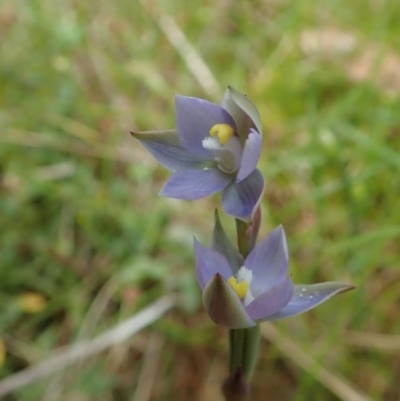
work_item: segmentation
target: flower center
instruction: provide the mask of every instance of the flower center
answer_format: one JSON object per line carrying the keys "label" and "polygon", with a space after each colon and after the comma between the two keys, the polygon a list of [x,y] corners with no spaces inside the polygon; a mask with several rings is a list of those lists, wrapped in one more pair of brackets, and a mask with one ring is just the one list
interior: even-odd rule
{"label": "flower center", "polygon": [[225,144],[234,136],[235,132],[233,127],[227,124],[215,124],[211,129],[209,133],[210,133],[210,137],[214,137],[213,138],[217,137],[222,146],[223,145]]}
{"label": "flower center", "polygon": [[227,124],[216,124],[211,128],[209,137],[205,137],[202,141],[202,147],[213,151],[219,169],[225,173],[232,174],[239,170],[242,156],[242,148],[238,136],[236,135],[233,127]]}
{"label": "flower center", "polygon": [[232,276],[227,280],[228,282],[237,294],[243,302],[246,307],[254,298],[249,288],[252,281],[253,277],[252,271],[248,269],[243,265],[239,270],[236,277]]}
{"label": "flower center", "polygon": [[248,290],[249,286],[247,282],[245,281],[238,282],[237,278],[233,276],[231,276],[228,280],[228,282],[235,291],[239,297],[239,298],[244,299]]}

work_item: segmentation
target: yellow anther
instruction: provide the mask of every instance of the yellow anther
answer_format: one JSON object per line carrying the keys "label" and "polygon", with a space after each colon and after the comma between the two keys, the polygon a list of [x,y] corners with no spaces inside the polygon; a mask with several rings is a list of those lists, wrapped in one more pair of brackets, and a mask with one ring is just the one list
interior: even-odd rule
{"label": "yellow anther", "polygon": [[231,276],[228,280],[228,282],[238,295],[241,298],[239,299],[244,299],[248,290],[249,286],[247,282],[245,281],[237,282],[237,279],[233,276]]}
{"label": "yellow anther", "polygon": [[234,136],[235,132],[234,128],[231,126],[227,124],[216,124],[211,128],[210,133],[209,131],[211,137],[218,137],[219,141],[222,145],[226,143]]}
{"label": "yellow anther", "polygon": [[223,124],[218,124],[214,125],[210,130],[209,133],[211,137],[214,137],[218,135],[220,127]]}

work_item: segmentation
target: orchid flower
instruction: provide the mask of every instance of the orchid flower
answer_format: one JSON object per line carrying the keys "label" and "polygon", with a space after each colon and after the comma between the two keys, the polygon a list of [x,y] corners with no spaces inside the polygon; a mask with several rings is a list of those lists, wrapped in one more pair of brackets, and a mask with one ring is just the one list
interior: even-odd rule
{"label": "orchid flower", "polygon": [[246,96],[229,87],[225,93],[221,106],[199,98],[176,95],[176,130],[140,132],[132,134],[160,163],[172,173],[160,192],[162,196],[179,199],[192,200],[203,198],[222,190],[222,207],[226,213],[244,221],[250,221],[252,214],[260,200],[264,189],[264,179],[261,173],[256,167],[260,156],[262,144],[262,132],[259,112]]}
{"label": "orchid flower", "polygon": [[202,246],[195,238],[194,243],[194,249],[196,261],[196,271],[197,279],[203,293],[203,302],[210,317],[217,324],[233,329],[245,328],[255,326],[258,322],[276,320],[306,312],[325,301],[334,295],[355,288],[352,286],[336,282],[329,282],[307,285],[294,285],[291,278],[288,274],[288,252],[285,234],[283,228],[279,226],[257,244],[244,260],[238,252],[234,253],[234,246],[226,247],[226,238],[223,234],[213,238],[213,249]]}

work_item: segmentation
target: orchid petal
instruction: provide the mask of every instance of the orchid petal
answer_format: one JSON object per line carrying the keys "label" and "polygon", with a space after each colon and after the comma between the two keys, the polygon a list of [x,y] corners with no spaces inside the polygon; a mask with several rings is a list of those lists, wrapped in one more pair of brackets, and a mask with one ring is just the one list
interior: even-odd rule
{"label": "orchid petal", "polygon": [[253,279],[251,285],[252,294],[256,297],[272,288],[284,279],[288,273],[288,252],[285,234],[282,226],[280,225],[258,243],[245,260],[245,265],[253,274]]}
{"label": "orchid petal", "polygon": [[216,324],[233,329],[245,328],[255,326],[256,324],[250,317],[246,311],[239,297],[229,283],[219,274],[217,274],[206,285],[203,292],[203,303],[210,317]]}
{"label": "orchid petal", "polygon": [[235,122],[228,112],[221,107],[217,105],[202,99],[177,95],[175,96],[176,106],[176,122],[178,135],[183,145],[189,152],[195,156],[210,159],[214,159],[214,153],[202,146],[202,140],[210,135],[209,132],[214,125],[223,123],[231,126],[236,129]]}
{"label": "orchid petal", "polygon": [[264,180],[263,176],[259,170],[255,169],[247,178],[238,183],[232,182],[223,190],[222,197],[222,202],[223,210],[228,214],[245,221],[250,221],[252,213],[260,201],[264,188]]}
{"label": "orchid petal", "polygon": [[262,126],[260,116],[257,109],[251,101],[245,96],[231,87],[229,87],[225,93],[222,103],[223,108],[227,110],[234,119],[237,126],[237,131],[241,139],[242,145],[247,138],[251,128],[255,128],[262,137]]}
{"label": "orchid petal", "polygon": [[211,243],[211,248],[217,251],[225,257],[231,267],[233,275],[236,275],[241,266],[243,266],[243,258],[238,251],[236,247],[234,247],[232,243],[229,239],[221,223],[219,217],[217,209],[215,212],[214,226]]}
{"label": "orchid petal", "polygon": [[269,321],[276,320],[299,314],[307,311],[319,305],[335,295],[355,288],[354,286],[337,282],[326,282],[322,283],[307,285],[295,285],[294,295],[287,305],[278,312],[271,316],[270,316],[262,320]]}
{"label": "orchid petal", "polygon": [[257,297],[245,308],[250,317],[254,320],[264,319],[278,312],[285,306],[286,306],[291,299],[293,295],[294,287],[290,276],[284,280],[271,288],[266,292],[262,294]]}
{"label": "orchid petal", "polygon": [[192,155],[184,148],[175,130],[167,130],[163,131],[131,132],[131,133],[134,138],[138,140],[155,159],[162,165],[170,171],[174,171],[182,169],[200,169],[200,168],[216,166],[216,163],[212,163],[210,161],[199,158]]}
{"label": "orchid petal", "polygon": [[198,282],[202,290],[210,280],[214,276],[218,273],[225,279],[228,280],[233,274],[232,270],[228,262],[223,255],[216,251],[212,249],[207,248],[203,246],[194,238],[194,248],[196,263],[196,273]]}
{"label": "orchid petal", "polygon": [[255,170],[261,154],[262,143],[261,136],[252,128],[249,130],[251,131],[245,143],[242,155],[241,165],[236,178],[236,182],[239,182],[246,178]]}
{"label": "orchid petal", "polygon": [[203,198],[220,191],[226,187],[231,179],[231,177],[218,169],[186,170],[178,170],[171,175],[160,192],[161,196],[178,199],[193,200]]}

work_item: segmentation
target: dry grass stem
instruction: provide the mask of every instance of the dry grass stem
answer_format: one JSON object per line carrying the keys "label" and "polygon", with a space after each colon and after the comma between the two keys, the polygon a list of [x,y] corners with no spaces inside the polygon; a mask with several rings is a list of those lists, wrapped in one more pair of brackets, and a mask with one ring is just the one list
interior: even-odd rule
{"label": "dry grass stem", "polygon": [[211,71],[196,50],[185,37],[183,33],[172,18],[164,15],[159,18],[158,22],[160,27],[170,42],[175,48],[186,64],[192,74],[199,84],[207,94],[213,97],[217,97],[220,93],[219,85]]}
{"label": "dry grass stem", "polygon": [[307,352],[302,349],[292,340],[277,329],[271,324],[266,323],[261,326],[262,336],[272,342],[284,355],[313,376],[322,384],[336,395],[340,400],[347,401],[372,401],[369,397],[342,377],[330,370],[324,367],[318,362]]}
{"label": "dry grass stem", "polygon": [[220,86],[210,69],[196,49],[188,40],[173,18],[167,15],[156,16],[155,14],[145,2],[141,0],[141,3],[145,10],[153,17],[168,40],[186,64],[191,73],[205,92],[210,96],[215,98],[220,95]]}
{"label": "dry grass stem", "polygon": [[143,364],[137,381],[138,383],[135,394],[132,401],[147,401],[151,399],[152,390],[156,376],[157,368],[161,353],[164,343],[164,338],[157,333],[153,333],[150,338],[147,348],[144,355]]}
{"label": "dry grass stem", "polygon": [[114,345],[122,342],[126,340],[131,336],[160,318],[160,317],[176,305],[176,297],[172,295],[168,295],[161,298],[132,317],[112,328],[106,332],[91,340],[82,341],[64,349],[57,351],[48,359],[40,363],[15,374],[1,381],[0,382],[0,397],[9,393],[45,377],[49,376],[81,360],[96,354]]}
{"label": "dry grass stem", "polygon": [[362,347],[379,349],[380,350],[390,352],[400,352],[400,335],[393,335],[377,333],[371,333],[351,331],[346,331],[343,337],[343,341],[347,344]]}

